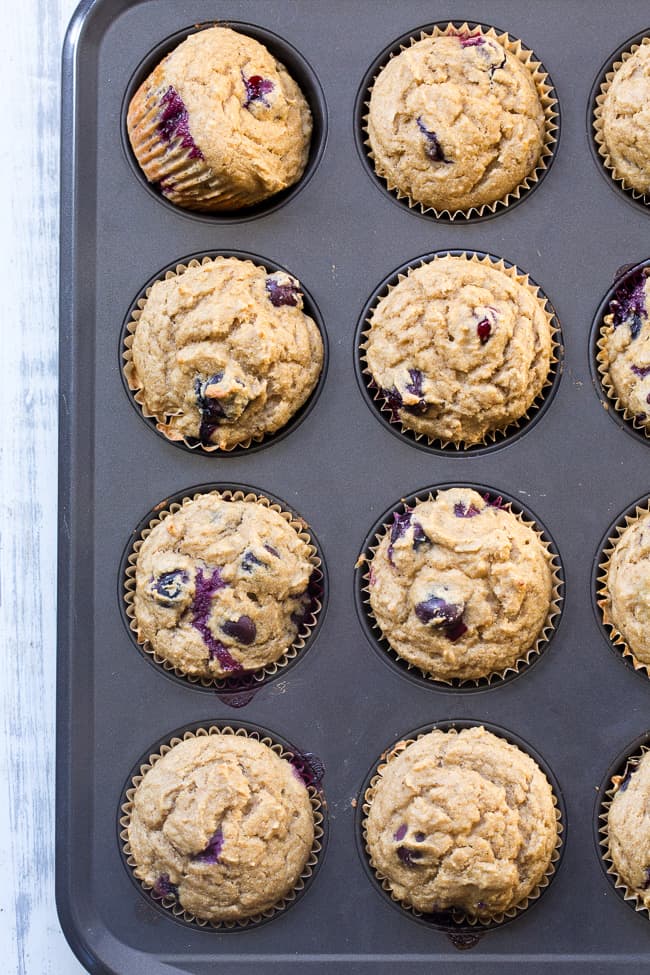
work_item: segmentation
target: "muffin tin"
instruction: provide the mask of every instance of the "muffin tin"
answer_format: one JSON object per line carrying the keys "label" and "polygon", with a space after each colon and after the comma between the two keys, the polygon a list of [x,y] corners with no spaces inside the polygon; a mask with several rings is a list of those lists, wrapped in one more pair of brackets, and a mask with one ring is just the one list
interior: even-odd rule
{"label": "muffin tin", "polygon": [[[588,332],[619,267],[649,259],[648,210],[618,190],[610,192],[594,154],[589,95],[602,65],[650,23],[647,7],[636,0],[529,3],[482,0],[460,10],[416,0],[401,3],[208,0],[85,0],[74,16],[65,42],[62,144],[60,504],[57,809],[57,904],[64,929],[78,957],[92,972],[187,973],[314,970],[343,975],[371,966],[377,973],[451,971],[496,975],[504,966],[533,973],[584,968],[608,975],[624,964],[639,972],[650,960],[649,919],[624,904],[599,866],[597,790],[613,760],[648,731],[649,679],[617,661],[595,614],[592,571],[604,534],[635,500],[650,494],[650,441],[608,417]],[[555,776],[566,810],[563,863],[537,905],[480,935],[420,923],[378,895],[366,873],[356,825],[365,775],[380,753],[421,727],[450,720],[494,724],[531,745]],[[133,882],[123,861],[118,833],[122,793],[131,769],[159,743],[187,729],[239,723],[323,760],[330,839],[317,876],[292,908],[258,927],[229,931],[207,930],[172,920]],[[306,653],[254,694],[226,697],[169,677],[137,651],[122,621],[120,559],[147,511],[209,483],[249,487],[300,512],[319,539],[328,573],[328,612]],[[355,563],[373,526],[398,499],[457,483],[478,483],[533,512],[558,545],[566,586],[562,622],[549,649],[517,677],[469,692],[407,679],[370,647],[355,611]],[[120,331],[132,301],[160,270],[197,254],[238,252],[290,269],[309,289],[329,337],[329,368],[321,390],[300,422],[261,448],[212,454],[175,448],[139,417],[121,381]],[[563,355],[552,392],[524,433],[477,451],[422,450],[402,435],[392,436],[358,387],[355,327],[378,288],[397,268],[444,249],[491,253],[526,269],[551,301],[562,326]],[[374,63],[400,39],[447,17],[497,25],[532,49],[553,78],[562,117],[562,135],[543,181],[519,203],[483,220],[446,222],[400,205],[366,169],[355,107]],[[185,33],[218,18],[258,37],[284,60],[312,102],[317,132],[308,172],[296,187],[255,211],[213,216],[179,211],[146,186],[130,160],[122,121],[130,89],[151,64]]]}

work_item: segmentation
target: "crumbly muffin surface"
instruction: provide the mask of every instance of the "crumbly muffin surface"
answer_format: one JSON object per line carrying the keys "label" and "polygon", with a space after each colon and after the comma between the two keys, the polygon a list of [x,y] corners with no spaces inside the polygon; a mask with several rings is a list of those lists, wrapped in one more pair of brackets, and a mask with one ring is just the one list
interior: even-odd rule
{"label": "crumbly muffin surface", "polygon": [[414,268],[378,304],[371,315],[366,355],[371,374],[402,426],[433,439],[469,444],[481,442],[490,431],[501,429],[522,418],[540,393],[549,375],[552,349],[551,325],[542,303],[529,288],[496,267],[460,256],[446,256]]}
{"label": "crumbly muffin surface", "polygon": [[617,291],[611,305],[614,323],[605,331],[604,355],[603,365],[619,401],[635,418],[638,425],[650,426],[650,320],[648,316],[650,305],[650,279],[645,269],[624,282]]}
{"label": "crumbly muffin surface", "polygon": [[132,349],[133,385],[139,389],[145,412],[158,418],[158,426],[171,439],[198,439],[203,445],[227,449],[281,429],[306,401],[318,382],[323,362],[323,341],[317,325],[304,311],[299,282],[284,272],[268,273],[266,269],[243,259],[221,257],[154,284],[135,327]]}
{"label": "crumbly muffin surface", "polygon": [[643,44],[616,70],[603,100],[601,112],[603,138],[616,176],[623,179],[638,192],[647,194],[650,190],[650,43]]}
{"label": "crumbly muffin surface", "polygon": [[650,753],[645,753],[634,771],[624,778],[614,796],[608,816],[609,847],[613,863],[620,877],[646,908],[650,908]]}
{"label": "crumbly muffin surface", "polygon": [[413,201],[438,210],[465,210],[502,200],[536,168],[543,148],[545,120],[543,108],[530,70],[496,40],[479,33],[422,38],[390,60],[374,82],[369,105],[368,133],[377,173]]}
{"label": "crumbly muffin surface", "polygon": [[190,501],[156,525],[144,541],[137,556],[134,608],[138,637],[160,655],[186,674],[209,678],[230,676],[260,668],[280,658],[294,641],[313,602],[308,590],[313,569],[308,545],[279,513],[255,501],[229,501],[211,493]]}
{"label": "crumbly muffin surface", "polygon": [[136,92],[129,107],[127,124],[133,150],[149,181],[158,183],[165,197],[182,207],[207,210],[234,209],[255,204],[294,184],[301,176],[307,162],[312,129],[311,111],[303,94],[284,66],[258,41],[228,28],[216,26],[191,34],[161,62]]}
{"label": "crumbly muffin surface", "polygon": [[610,560],[607,576],[608,606],[611,621],[637,659],[650,666],[650,513],[646,512],[628,525],[617,542]]}
{"label": "crumbly muffin surface", "polygon": [[456,907],[471,915],[496,915],[522,902],[538,885],[548,871],[557,841],[557,825],[551,787],[535,761],[521,750],[478,726],[455,733],[435,730],[408,746],[399,756],[388,762],[375,789],[367,820],[367,842],[374,866],[388,878],[396,898],[426,914]]}
{"label": "crumbly muffin surface", "polygon": [[307,789],[289,762],[275,754],[268,746],[250,738],[228,735],[213,735],[187,739],[176,745],[153,765],[136,788],[127,835],[139,878],[152,885],[156,895],[172,897],[187,911],[205,920],[222,921],[245,919],[273,906],[294,887],[307,862],[314,838],[314,821]]}
{"label": "crumbly muffin surface", "polygon": [[369,566],[369,600],[374,617],[392,648],[403,658],[437,679],[473,679],[503,672],[533,648],[548,618],[553,586],[549,554],[531,527],[524,525],[509,511],[489,504],[476,492],[463,487],[439,491],[434,501],[424,501],[396,519],[381,540]]}

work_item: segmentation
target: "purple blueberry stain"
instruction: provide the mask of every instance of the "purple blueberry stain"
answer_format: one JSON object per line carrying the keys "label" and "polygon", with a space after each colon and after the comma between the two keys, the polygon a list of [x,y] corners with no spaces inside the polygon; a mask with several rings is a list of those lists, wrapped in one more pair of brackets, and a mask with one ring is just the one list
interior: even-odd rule
{"label": "purple blueberry stain", "polygon": [[633,275],[627,280],[623,281],[616,290],[610,305],[613,312],[613,323],[615,329],[623,324],[627,324],[630,329],[631,339],[636,339],[640,333],[644,321],[647,317],[645,301],[646,268],[640,272]]}
{"label": "purple blueberry stain", "polygon": [[484,501],[488,504],[488,506],[496,508],[500,510],[508,510],[508,503],[504,501],[503,497],[499,495],[492,499],[489,494],[485,493],[483,496]]}
{"label": "purple blueberry stain", "polygon": [[289,761],[293,768],[294,774],[307,786],[318,787],[324,777],[326,769],[324,764],[318,756],[311,752],[295,752]]}
{"label": "purple blueberry stain", "polygon": [[236,620],[228,620],[221,625],[221,629],[225,634],[243,645],[249,645],[254,642],[257,634],[256,625],[249,615],[242,615]]}
{"label": "purple blueberry stain", "polygon": [[205,156],[195,142],[190,132],[189,125],[189,119],[187,109],[182,99],[176,90],[170,86],[160,100],[163,107],[157,122],[157,129],[163,140],[169,143],[180,138],[181,147],[189,150],[188,154],[189,158],[203,160]]}
{"label": "purple blueberry stain", "polygon": [[397,848],[397,856],[404,865],[410,868],[416,867],[417,865],[416,861],[422,858],[422,852],[415,850],[411,850],[407,847],[401,846]]}
{"label": "purple blueberry stain", "polygon": [[172,883],[168,874],[164,873],[157,878],[152,891],[154,897],[162,899],[169,898],[177,899],[178,895],[178,886]]}
{"label": "purple blueberry stain", "polygon": [[391,415],[391,421],[395,422],[399,420],[399,411],[403,405],[403,401],[401,393],[394,384],[390,389],[386,388],[382,389],[382,395],[386,401],[386,405],[390,411]]}
{"label": "purple blueberry stain", "polygon": [[265,550],[269,552],[273,557],[280,559],[281,557],[279,551],[271,545],[265,542],[264,546]]}
{"label": "purple blueberry stain", "polygon": [[210,659],[217,659],[223,670],[231,672],[240,672],[244,669],[231,655],[223,643],[215,638],[209,625],[209,621],[212,604],[212,596],[226,585],[221,576],[220,570],[216,567],[209,578],[205,577],[202,569],[198,569],[195,581],[195,593],[191,608],[193,614],[192,625],[200,634],[209,652]]}
{"label": "purple blueberry stain", "polygon": [[394,833],[393,837],[395,841],[400,842],[403,840],[406,835],[408,828],[406,823],[402,823]]}
{"label": "purple blueberry stain", "polygon": [[188,573],[182,570],[173,570],[162,574],[152,581],[151,588],[156,594],[157,601],[166,606],[173,606],[174,602],[182,595],[189,580]]}
{"label": "purple blueberry stain", "polygon": [[288,306],[293,307],[298,306],[301,294],[298,282],[287,275],[282,276],[288,280],[283,282],[272,276],[268,276],[266,280],[265,286],[269,299],[274,307]]}
{"label": "purple blueberry stain", "polygon": [[485,38],[480,34],[470,34],[467,30],[456,35],[458,38],[463,48],[480,46],[485,44]]}
{"label": "purple blueberry stain", "polygon": [[470,518],[480,514],[482,512],[474,505],[473,501],[468,507],[462,502],[456,502],[454,505],[454,515],[458,518]]}
{"label": "purple blueberry stain", "polygon": [[253,102],[260,101],[265,107],[270,107],[266,97],[269,94],[274,90],[274,82],[259,75],[253,75],[247,78],[242,71],[241,76],[246,92],[246,100],[243,106],[248,109]]}
{"label": "purple blueberry stain", "polygon": [[631,365],[631,371],[637,376],[643,379],[650,375],[650,366],[643,366]]}
{"label": "purple blueberry stain", "polygon": [[425,154],[432,162],[441,162],[447,164],[451,164],[452,160],[446,158],[439,140],[435,131],[429,130],[422,120],[420,115],[416,120],[418,127],[425,138]]}
{"label": "purple blueberry stain", "polygon": [[193,856],[192,860],[196,862],[212,864],[218,863],[219,857],[223,849],[224,839],[220,826],[211,837],[208,842],[207,846],[201,851]]}

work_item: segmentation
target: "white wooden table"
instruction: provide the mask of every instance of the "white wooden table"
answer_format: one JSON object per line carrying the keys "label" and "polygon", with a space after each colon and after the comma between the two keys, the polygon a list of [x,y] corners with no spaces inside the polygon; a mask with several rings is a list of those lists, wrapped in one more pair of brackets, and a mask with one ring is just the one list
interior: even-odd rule
{"label": "white wooden table", "polygon": [[1,261],[5,279],[0,345],[0,414],[3,418],[0,440],[0,652],[2,656],[0,762],[0,877],[0,969],[8,975],[75,975],[84,971],[65,942],[57,920],[54,898],[54,772],[56,609],[58,289],[60,54],[63,37],[77,0],[25,0],[11,7],[3,4],[0,81],[3,98],[3,135],[0,141],[0,179],[3,201],[0,211]]}

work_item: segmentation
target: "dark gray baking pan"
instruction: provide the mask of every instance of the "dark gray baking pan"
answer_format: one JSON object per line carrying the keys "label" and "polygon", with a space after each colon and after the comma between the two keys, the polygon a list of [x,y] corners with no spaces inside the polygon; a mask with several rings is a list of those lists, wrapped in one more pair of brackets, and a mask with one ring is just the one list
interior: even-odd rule
{"label": "dark gray baking pan", "polygon": [[[596,794],[610,767],[650,727],[650,684],[613,653],[593,609],[592,570],[604,533],[634,501],[650,493],[650,442],[609,419],[588,336],[618,268],[650,258],[650,214],[610,181],[593,150],[590,115],[593,85],[621,45],[650,28],[650,9],[639,0],[538,0],[473,0],[456,5],[432,0],[175,0],[98,0],[81,4],[70,25],[63,52],[58,712],[57,901],[61,922],[75,952],[90,972],[129,974],[282,972],[467,973],[646,971],[650,960],[650,922],[622,901],[601,869],[593,839]],[[239,931],[204,931],[168,917],[129,877],[116,836],[123,783],[141,756],[180,728],[239,722],[264,729],[323,762],[330,842],[317,875],[296,904],[266,924]],[[378,894],[358,846],[355,810],[367,774],[383,750],[413,730],[449,720],[491,723],[532,748],[552,773],[563,798],[567,828],[562,866],[537,904],[512,921],[465,940],[443,925],[422,924]],[[329,582],[327,615],[306,653],[282,676],[262,686],[242,705],[170,677],[138,651],[123,624],[118,579],[121,556],[146,513],[163,500],[213,482],[247,486],[278,498],[310,523],[321,545]],[[373,525],[402,499],[449,483],[477,483],[533,512],[558,547],[565,583],[562,623],[539,659],[515,678],[471,691],[413,679],[371,644],[355,609],[355,562]],[[179,449],[159,436],[135,411],[120,376],[120,333],[133,298],[159,270],[197,253],[249,252],[298,276],[308,290],[329,338],[329,367],[324,385],[299,424],[255,450],[219,455]],[[427,450],[389,429],[354,377],[359,357],[354,335],[363,310],[396,268],[440,250],[475,250],[501,257],[526,270],[547,295],[561,324],[564,353],[551,400],[522,432],[483,451]],[[391,196],[365,163],[358,122],[363,79],[403,36],[448,19],[494,25],[523,40],[543,62],[555,85],[561,112],[561,137],[546,177],[520,203],[482,221],[443,221],[410,210]],[[165,203],[137,172],[124,137],[123,118],[129,94],[150,66],[186,33],[218,18],[258,37],[288,65],[310,99],[317,126],[307,175],[297,187],[268,205],[231,216],[191,215]]]}

